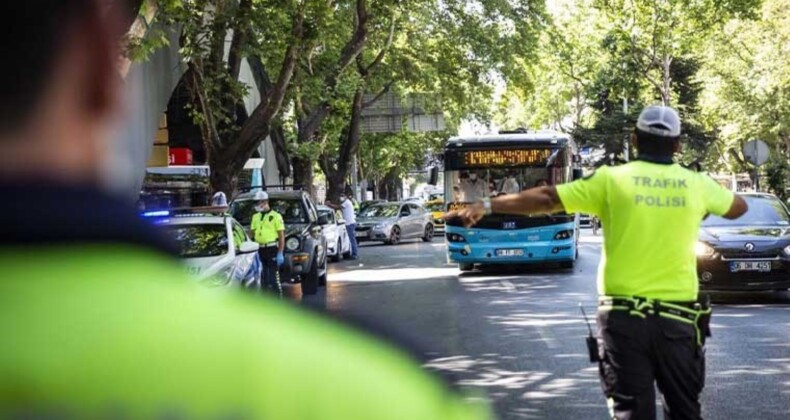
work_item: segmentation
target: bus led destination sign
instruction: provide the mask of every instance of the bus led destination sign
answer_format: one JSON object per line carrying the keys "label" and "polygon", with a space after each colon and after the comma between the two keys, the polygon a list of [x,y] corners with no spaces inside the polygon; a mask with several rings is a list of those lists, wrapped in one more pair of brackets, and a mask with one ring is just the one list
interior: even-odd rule
{"label": "bus led destination sign", "polygon": [[544,148],[539,149],[507,149],[485,150],[463,151],[463,164],[467,167],[517,166],[531,166],[544,164],[548,160],[552,153],[552,149]]}

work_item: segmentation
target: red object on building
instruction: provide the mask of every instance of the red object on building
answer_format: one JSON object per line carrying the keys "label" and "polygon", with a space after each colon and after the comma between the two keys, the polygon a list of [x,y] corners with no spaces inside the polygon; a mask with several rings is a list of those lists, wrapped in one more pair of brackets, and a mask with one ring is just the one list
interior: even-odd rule
{"label": "red object on building", "polygon": [[181,148],[175,148],[171,147],[169,150],[169,165],[192,165],[193,161],[192,151],[188,148],[183,147]]}

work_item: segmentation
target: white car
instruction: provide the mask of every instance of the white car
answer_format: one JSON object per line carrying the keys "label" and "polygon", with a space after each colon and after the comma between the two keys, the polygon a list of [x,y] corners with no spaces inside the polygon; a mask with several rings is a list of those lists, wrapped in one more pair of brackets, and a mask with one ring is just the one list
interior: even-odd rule
{"label": "white car", "polygon": [[350,257],[351,251],[351,246],[344,220],[340,219],[334,210],[325,206],[317,206],[318,217],[326,216],[328,224],[322,226],[323,234],[327,241],[327,254],[333,262],[338,262],[342,257],[346,258]]}
{"label": "white car", "polygon": [[215,287],[241,287],[259,290],[261,283],[261,263],[258,254],[259,245],[250,240],[244,228],[231,216],[219,213],[206,213],[195,210],[184,214],[171,214],[167,211],[144,214],[144,216],[155,217],[154,222],[177,244],[180,256],[189,273],[195,277],[202,283]]}

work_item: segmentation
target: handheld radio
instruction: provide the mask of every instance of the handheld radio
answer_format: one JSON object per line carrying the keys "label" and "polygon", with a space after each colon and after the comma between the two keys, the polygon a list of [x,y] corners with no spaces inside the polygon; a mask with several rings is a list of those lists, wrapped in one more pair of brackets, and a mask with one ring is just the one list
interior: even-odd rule
{"label": "handheld radio", "polygon": [[588,329],[588,335],[585,339],[588,351],[589,359],[591,363],[595,363],[600,362],[600,356],[598,350],[598,346],[597,341],[593,334],[590,323],[581,302],[580,301],[579,307],[584,319]]}

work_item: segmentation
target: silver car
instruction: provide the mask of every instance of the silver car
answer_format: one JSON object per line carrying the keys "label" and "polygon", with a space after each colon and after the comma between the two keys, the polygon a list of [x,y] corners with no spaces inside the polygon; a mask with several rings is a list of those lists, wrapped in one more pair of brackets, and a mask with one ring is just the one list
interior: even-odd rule
{"label": "silver car", "polygon": [[434,226],[432,222],[432,215],[421,206],[412,202],[392,202],[373,205],[361,211],[357,218],[356,230],[355,234],[358,241],[379,241],[389,244],[397,244],[403,240],[414,239],[421,239],[426,242],[431,242],[434,235]]}

